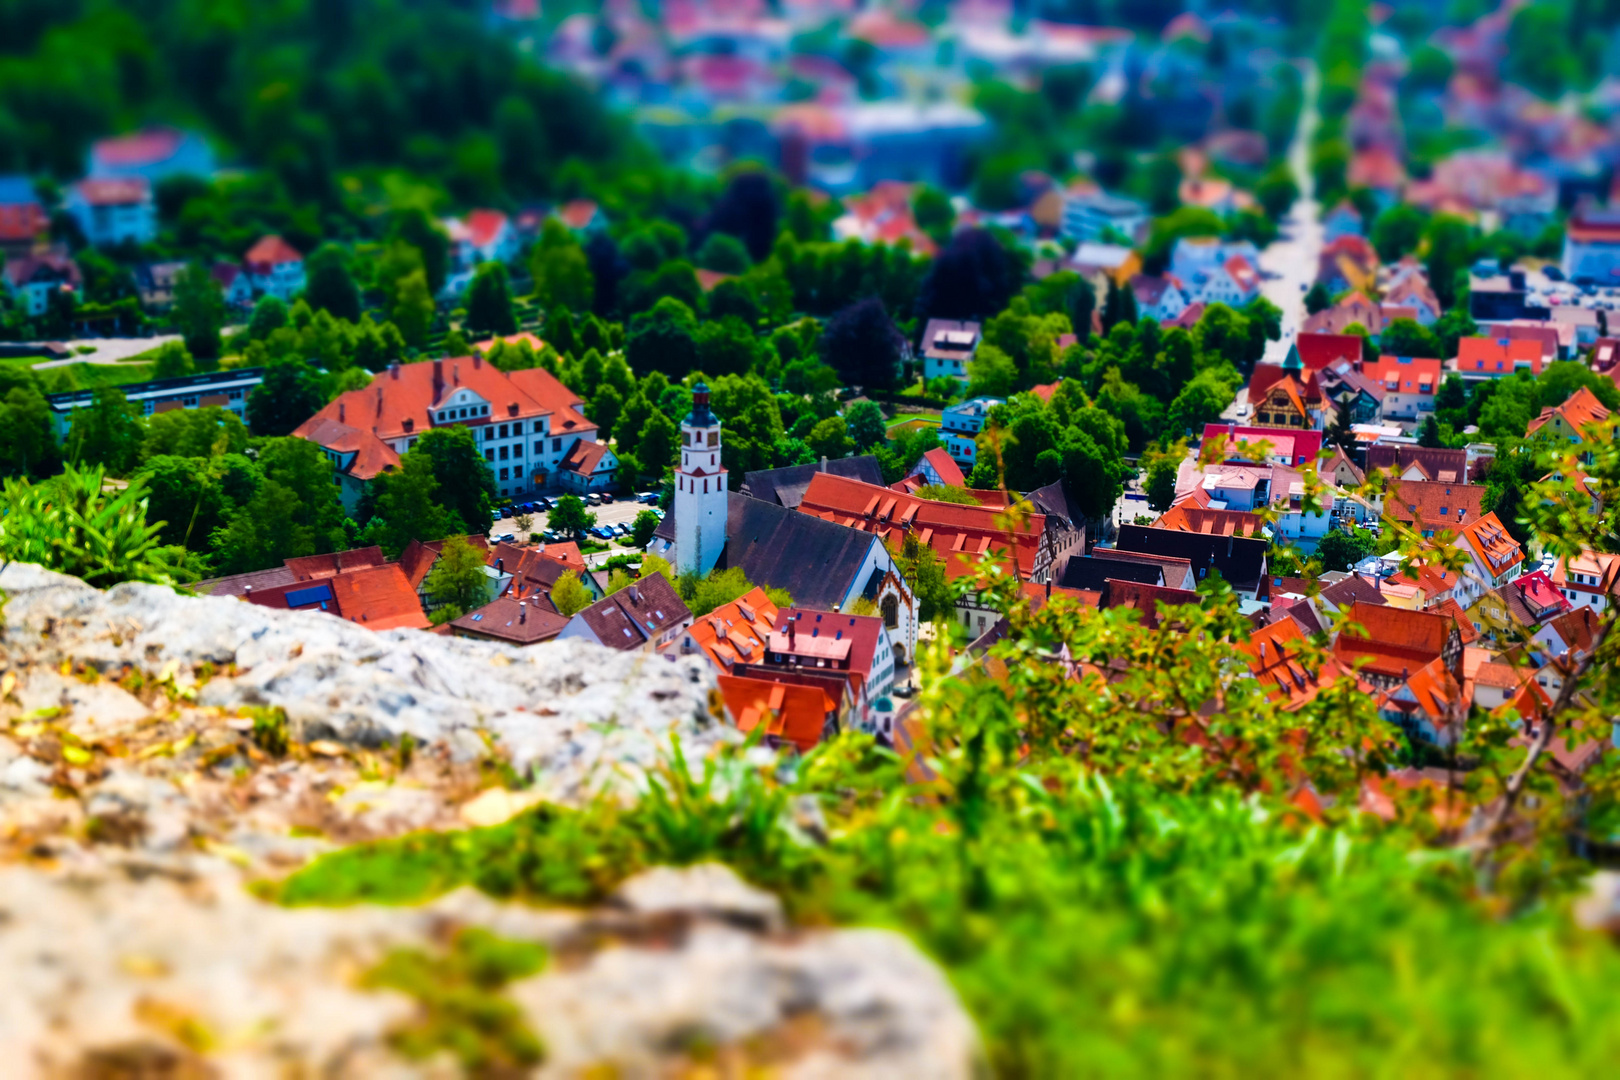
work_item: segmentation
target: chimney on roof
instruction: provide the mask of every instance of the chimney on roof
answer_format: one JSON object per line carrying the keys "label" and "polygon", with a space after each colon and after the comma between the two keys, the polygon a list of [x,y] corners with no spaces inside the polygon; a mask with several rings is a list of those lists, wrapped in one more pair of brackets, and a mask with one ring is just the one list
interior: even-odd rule
{"label": "chimney on roof", "polygon": [[[401,366],[398,362],[389,365],[390,377],[395,380],[398,380]],[[380,399],[381,388],[379,386],[379,401]]]}
{"label": "chimney on roof", "polygon": [[251,596],[254,587],[250,584],[245,586],[244,591],[244,596]]}
{"label": "chimney on roof", "polygon": [[341,424],[346,421],[346,404],[340,400],[339,403],[339,420]]}
{"label": "chimney on roof", "polygon": [[475,370],[481,368],[481,354],[474,351],[472,358],[473,366]]}
{"label": "chimney on roof", "polygon": [[434,359],[433,364],[432,402],[437,403],[441,395],[443,387],[443,359]]}
{"label": "chimney on roof", "polygon": [[786,631],[788,639],[788,644],[790,652],[796,648],[796,619],[788,619],[787,624]]}
{"label": "chimney on roof", "polygon": [[[383,388],[378,384],[376,395],[376,412],[379,419],[383,410]],[[395,367],[395,378],[397,378],[397,364]]]}
{"label": "chimney on roof", "polygon": [[503,565],[504,561],[503,558],[497,558],[495,562],[495,567],[498,573],[503,572]]}
{"label": "chimney on roof", "polygon": [[520,600],[520,616],[519,623],[521,625],[526,623],[526,614],[527,602],[523,600]]}
{"label": "chimney on roof", "polygon": [[818,471],[822,472],[826,472],[828,459],[826,455],[822,455]]}
{"label": "chimney on roof", "polygon": [[459,385],[459,364],[454,364],[452,369],[453,381],[457,385]]}
{"label": "chimney on roof", "polygon": [[1259,645],[1259,658],[1263,667],[1265,663],[1267,652],[1267,643],[1263,640]]}

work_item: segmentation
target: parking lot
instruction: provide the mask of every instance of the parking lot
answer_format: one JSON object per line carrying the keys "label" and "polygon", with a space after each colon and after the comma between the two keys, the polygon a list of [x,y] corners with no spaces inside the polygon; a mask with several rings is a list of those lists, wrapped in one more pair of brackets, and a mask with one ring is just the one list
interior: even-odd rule
{"label": "parking lot", "polygon": [[[588,512],[595,514],[598,525],[630,524],[640,512],[650,507],[637,501],[635,495],[615,496],[613,502],[587,508]],[[515,520],[510,517],[503,517],[494,523],[490,531],[491,537],[499,537],[509,533],[519,542],[527,541],[527,535],[520,535]],[[598,543],[610,543],[613,551],[587,559],[588,564],[595,565],[606,558],[610,554],[635,550],[627,545],[627,538],[617,538],[610,542],[596,537],[585,538]],[[541,512],[533,515],[532,532],[543,533],[549,528],[549,514]]]}

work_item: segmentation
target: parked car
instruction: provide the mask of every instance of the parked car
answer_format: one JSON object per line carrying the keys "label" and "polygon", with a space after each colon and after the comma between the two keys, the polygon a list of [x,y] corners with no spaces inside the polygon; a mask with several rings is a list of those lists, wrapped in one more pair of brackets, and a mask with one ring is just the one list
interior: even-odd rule
{"label": "parked car", "polygon": [[541,498],[536,501],[535,505],[540,511],[549,512],[554,506],[552,500],[545,498]]}
{"label": "parked car", "polygon": [[610,504],[615,501],[613,495],[608,492],[602,492],[600,495],[601,502],[605,504]]}
{"label": "parked car", "polygon": [[515,538],[513,533],[505,533],[496,537],[497,542],[513,542]]}
{"label": "parked car", "polygon": [[631,530],[628,524],[620,523],[614,526],[616,534],[620,537],[629,537]]}

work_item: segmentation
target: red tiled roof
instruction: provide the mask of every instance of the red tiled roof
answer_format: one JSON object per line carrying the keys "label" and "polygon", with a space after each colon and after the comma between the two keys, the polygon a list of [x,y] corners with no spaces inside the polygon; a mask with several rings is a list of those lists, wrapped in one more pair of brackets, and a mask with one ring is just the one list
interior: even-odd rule
{"label": "red tiled roof", "polygon": [[1406,523],[1414,523],[1422,531],[1431,531],[1443,528],[1458,531],[1462,526],[1479,518],[1485,486],[1433,481],[1396,480],[1385,497],[1383,506],[1385,515]]}
{"label": "red tiled roof", "polygon": [[369,431],[364,431],[318,413],[293,433],[329,450],[356,455],[345,471],[360,480],[369,480],[386,470],[400,467],[400,457],[394,450]]}
{"label": "red tiled roof", "polygon": [[1346,359],[1359,364],[1363,354],[1362,339],[1356,335],[1320,333],[1300,333],[1296,339],[1296,347],[1306,370],[1313,372],[1322,370],[1340,359]]}
{"label": "red tiled roof", "polygon": [[74,186],[80,198],[88,205],[97,206],[126,205],[145,202],[151,198],[151,184],[145,178],[86,179]]}
{"label": "red tiled roof", "polygon": [[49,222],[42,206],[36,200],[31,202],[0,204],[0,242],[20,242],[32,240],[48,227]]}
{"label": "red tiled roof", "polygon": [[727,712],[739,730],[746,733],[762,725],[767,736],[776,741],[792,743],[802,752],[807,752],[819,743],[828,718],[836,710],[836,703],[819,687],[729,675],[719,675],[718,680],[720,694]]}
{"label": "red tiled roof", "polygon": [[1255,631],[1247,641],[1239,643],[1237,647],[1246,657],[1251,672],[1265,687],[1269,700],[1285,702],[1284,708],[1290,711],[1304,706],[1346,671],[1336,660],[1325,656],[1314,671],[1305,662],[1305,634],[1293,619],[1283,618]]}
{"label": "red tiled roof", "polygon": [[1604,407],[1589,387],[1582,386],[1561,405],[1546,408],[1529,425],[1527,434],[1533,434],[1557,416],[1571,432],[1582,433],[1590,426],[1603,423],[1610,418],[1610,411]]}
{"label": "red tiled roof", "polygon": [[155,127],[126,135],[96,141],[93,146],[93,156],[100,165],[118,167],[136,167],[158,163],[172,158],[179,148],[184,137],[180,131],[164,127]]}
{"label": "red tiled roof", "polygon": [[1458,542],[1467,546],[1494,577],[1524,560],[1524,553],[1518,542],[1509,534],[1493,511],[1484,515],[1462,530]]}
{"label": "red tiled roof", "polygon": [[1527,338],[1504,338],[1466,337],[1458,341],[1457,371],[1464,373],[1511,374],[1519,364],[1527,365],[1533,374],[1540,375],[1543,358],[1543,346],[1539,340]]}
{"label": "red tiled roof", "polygon": [[1400,358],[1393,356],[1381,356],[1373,373],[1374,378],[1383,384],[1386,393],[1433,395],[1441,382],[1442,360],[1426,358]]}
{"label": "red tiled roof", "polygon": [[944,485],[952,487],[965,487],[966,479],[959,467],[943,447],[935,447],[922,456],[940,477]]}
{"label": "red tiled roof", "polygon": [[450,622],[451,628],[457,635],[491,639],[518,645],[526,645],[550,640],[558,636],[568,623],[568,618],[561,615],[542,597],[524,598],[501,597]]}
{"label": "red tiled roof", "polygon": [[595,217],[598,211],[598,205],[594,201],[586,200],[573,200],[560,207],[557,211],[557,216],[569,227],[576,230],[588,227]]}
{"label": "red tiled roof", "polygon": [[[995,522],[1001,512],[991,507],[971,506],[925,500],[909,494],[828,473],[815,472],[799,506],[801,512],[876,535],[897,545],[905,533],[912,533],[942,556],[948,577],[954,578],[970,572],[972,560],[986,551],[1005,552],[1008,542],[1008,531]],[[1045,515],[1031,514],[1025,526],[1014,538],[1019,571],[1026,579],[1032,571],[1045,524]]]}
{"label": "red tiled roof", "polygon": [[573,444],[559,465],[560,469],[577,473],[587,478],[595,476],[599,472],[612,472],[612,465],[603,469],[603,463],[608,455],[608,447],[602,443],[580,440]]}
{"label": "red tiled roof", "polygon": [[1202,507],[1180,502],[1172,506],[1151,524],[1155,528],[1222,536],[1260,536],[1265,523],[1259,515],[1252,512]]}
{"label": "red tiled roof", "polygon": [[750,593],[694,620],[686,631],[686,638],[706,656],[721,672],[729,672],[735,663],[761,663],[764,656],[767,636],[780,622],[778,609],[762,588],[755,587]]}
{"label": "red tiled roof", "polygon": [[1197,592],[1111,578],[1106,579],[1098,600],[1098,607],[1105,608],[1129,607],[1140,612],[1142,626],[1155,629],[1159,623],[1158,604],[1172,606],[1199,605],[1203,602]]}
{"label": "red tiled roof", "polygon": [[470,212],[465,219],[465,223],[469,239],[474,247],[485,248],[495,243],[508,222],[507,215],[500,211],[489,209],[477,209]]}
{"label": "red tiled roof", "polygon": [[403,628],[428,629],[430,624],[422,609],[416,590],[400,563],[386,563],[341,572],[314,582],[302,581],[254,591],[242,598],[251,603],[272,608],[322,611],[374,630]]}
{"label": "red tiled roof", "polygon": [[257,275],[266,275],[276,266],[292,263],[302,262],[303,256],[279,235],[268,234],[256,242],[248,251],[244,257],[244,263],[251,272]]}
{"label": "red tiled roof", "polygon": [[1348,630],[1341,633],[1334,645],[1335,655],[1347,665],[1365,658],[1362,669],[1389,678],[1406,676],[1441,656],[1452,631],[1458,628],[1455,617],[1432,612],[1358,602],[1350,605],[1347,615],[1349,622],[1362,628],[1365,633]]}

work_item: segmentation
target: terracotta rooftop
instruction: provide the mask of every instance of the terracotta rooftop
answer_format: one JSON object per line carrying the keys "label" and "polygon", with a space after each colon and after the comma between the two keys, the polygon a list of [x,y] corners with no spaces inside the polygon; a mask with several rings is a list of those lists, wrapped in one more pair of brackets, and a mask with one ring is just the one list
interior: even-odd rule
{"label": "terracotta rooftop", "polygon": [[275,266],[303,261],[303,256],[279,235],[269,234],[258,240],[245,254],[243,261],[249,272],[259,275],[268,275]]}
{"label": "terracotta rooftop", "polygon": [[1540,341],[1526,338],[1505,338],[1465,337],[1458,341],[1457,371],[1464,374],[1484,374],[1492,376],[1510,374],[1522,364],[1537,376],[1542,372],[1543,348]]}
{"label": "terracotta rooftop", "polygon": [[1262,537],[1266,522],[1257,514],[1252,512],[1202,507],[1182,502],[1173,506],[1152,523],[1152,528],[1220,536]]}
{"label": "terracotta rooftop", "polygon": [[1485,567],[1495,576],[1525,560],[1522,546],[1508,533],[1494,512],[1482,516],[1462,530],[1458,543],[1465,543]]}
{"label": "terracotta rooftop", "polygon": [[722,672],[729,672],[736,663],[757,663],[763,661],[767,636],[778,623],[779,611],[762,588],[755,587],[751,592],[700,617],[696,617],[686,631],[686,642],[699,650]]}
{"label": "terracotta rooftop", "polygon": [[1435,481],[1396,480],[1382,500],[1384,515],[1414,526],[1424,533],[1446,528],[1456,533],[1463,525],[1480,518],[1482,501],[1486,490],[1485,486]]}
{"label": "terracotta rooftop", "polygon": [[822,688],[779,681],[720,674],[718,681],[720,694],[726,710],[739,730],[747,734],[762,725],[766,736],[778,743],[789,743],[806,753],[819,743],[828,720],[836,712],[837,704]]}
{"label": "terracotta rooftop", "polygon": [[[937,502],[827,473],[816,473],[812,479],[799,508],[801,512],[876,535],[897,545],[905,534],[912,533],[942,557],[948,577],[955,578],[972,571],[972,559],[989,551],[1005,551],[1009,533],[995,522],[1000,513],[992,508]],[[1019,572],[1027,578],[1032,571],[1045,523],[1045,515],[1033,514],[1014,538]]]}
{"label": "terracotta rooftop", "polygon": [[568,623],[568,618],[559,614],[545,598],[519,599],[508,596],[499,598],[450,622],[450,626],[455,634],[501,641],[516,645],[527,645],[550,640],[558,636]]}
{"label": "terracotta rooftop", "polygon": [[1611,413],[1598,399],[1589,387],[1582,386],[1561,405],[1546,408],[1529,424],[1527,434],[1533,434],[1551,422],[1555,417],[1561,420],[1566,434],[1584,433],[1589,427],[1607,422]]}

